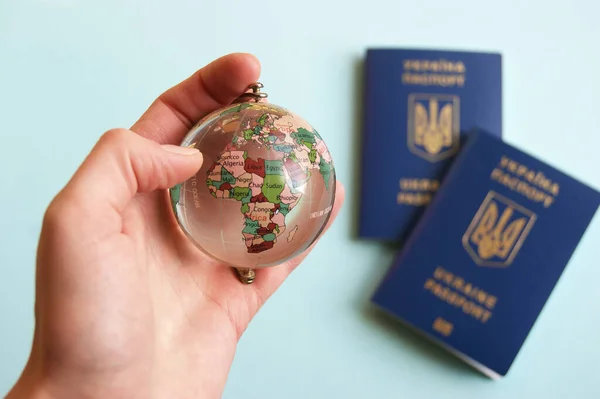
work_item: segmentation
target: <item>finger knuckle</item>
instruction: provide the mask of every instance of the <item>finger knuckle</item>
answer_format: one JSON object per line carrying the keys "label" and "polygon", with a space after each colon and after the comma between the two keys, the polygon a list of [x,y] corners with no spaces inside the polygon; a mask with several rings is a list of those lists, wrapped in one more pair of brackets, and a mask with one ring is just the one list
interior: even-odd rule
{"label": "finger knuckle", "polygon": [[116,128],[106,131],[100,138],[98,144],[102,146],[102,145],[115,146],[123,146],[130,142],[132,138],[132,132],[126,129],[120,128]]}
{"label": "finger knuckle", "polygon": [[63,194],[59,194],[50,202],[44,214],[43,219],[43,225],[45,229],[50,229],[55,232],[59,230],[63,226],[65,222],[71,219],[71,212],[73,207],[68,204],[63,198]]}

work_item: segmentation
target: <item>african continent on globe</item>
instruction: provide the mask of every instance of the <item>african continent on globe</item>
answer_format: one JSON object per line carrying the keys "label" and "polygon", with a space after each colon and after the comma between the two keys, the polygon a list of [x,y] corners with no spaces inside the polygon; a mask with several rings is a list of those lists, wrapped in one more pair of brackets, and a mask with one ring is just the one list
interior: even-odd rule
{"label": "african continent on globe", "polygon": [[179,215],[180,223],[199,248],[214,258],[234,267],[262,267],[277,264],[304,251],[321,233],[329,217],[335,197],[335,171],[328,148],[319,133],[300,117],[279,106],[257,102],[234,104],[207,117],[186,137],[183,145],[197,147],[204,155],[204,165],[194,177],[177,187],[172,195],[174,210]]}

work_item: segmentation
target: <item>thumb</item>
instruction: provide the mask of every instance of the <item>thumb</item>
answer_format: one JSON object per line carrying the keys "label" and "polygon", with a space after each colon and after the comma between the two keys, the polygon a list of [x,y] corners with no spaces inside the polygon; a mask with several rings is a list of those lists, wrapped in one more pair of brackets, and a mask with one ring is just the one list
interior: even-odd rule
{"label": "thumb", "polygon": [[107,211],[121,213],[136,194],[171,187],[187,179],[199,170],[203,160],[200,152],[196,149],[169,145],[160,145],[127,129],[115,129],[107,132],[102,136],[67,185],[59,195],[62,202],[69,203],[70,207],[82,209],[87,213],[92,212],[100,217],[104,217]]}

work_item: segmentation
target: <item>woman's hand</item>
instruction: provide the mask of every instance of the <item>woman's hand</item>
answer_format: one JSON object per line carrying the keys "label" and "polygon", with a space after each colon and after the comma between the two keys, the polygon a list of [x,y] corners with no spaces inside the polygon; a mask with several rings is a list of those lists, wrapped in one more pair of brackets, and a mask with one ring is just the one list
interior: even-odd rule
{"label": "woman's hand", "polygon": [[[44,219],[37,260],[36,326],[31,355],[24,371],[8,398],[125,398],[217,398],[221,396],[240,336],[258,310],[307,253],[283,265],[258,271],[256,281],[250,285],[241,284],[234,271],[202,255],[182,233],[170,211],[165,190],[195,174],[204,160],[198,151],[177,146],[193,123],[208,113],[231,102],[259,77],[260,65],[252,55],[232,54],[215,61],[160,96],[131,129],[114,129],[103,135],[71,180],[50,204]],[[338,182],[336,201],[330,223],[335,219],[343,200],[343,189]]]}

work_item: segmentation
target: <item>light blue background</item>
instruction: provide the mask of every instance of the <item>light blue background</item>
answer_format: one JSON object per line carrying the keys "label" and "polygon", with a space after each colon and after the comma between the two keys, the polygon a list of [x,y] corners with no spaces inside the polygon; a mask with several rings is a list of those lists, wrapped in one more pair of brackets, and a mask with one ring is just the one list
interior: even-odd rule
{"label": "light blue background", "polygon": [[358,242],[352,238],[357,200],[354,189],[358,181],[356,165],[359,148],[358,62],[368,46],[403,46],[502,51],[504,55],[504,138],[599,189],[600,185],[600,74],[598,1],[559,1],[365,1],[354,6],[340,1],[164,1],[1,0],[0,9],[0,239],[0,394],[8,391],[26,361],[33,327],[34,261],[40,221],[46,205],[67,180],[100,134],[113,126],[129,127],[158,94],[211,60],[231,51],[254,52],[263,63],[262,79],[271,101],[289,107],[307,119],[325,135],[337,165],[338,176],[348,188],[347,202],[336,223],[310,257],[268,302],[242,338],[225,392],[224,398],[600,398],[598,381],[600,313],[600,218],[595,219],[506,379],[494,383],[414,335],[367,312],[369,297],[389,266],[393,253],[376,242]]}

